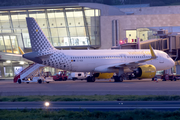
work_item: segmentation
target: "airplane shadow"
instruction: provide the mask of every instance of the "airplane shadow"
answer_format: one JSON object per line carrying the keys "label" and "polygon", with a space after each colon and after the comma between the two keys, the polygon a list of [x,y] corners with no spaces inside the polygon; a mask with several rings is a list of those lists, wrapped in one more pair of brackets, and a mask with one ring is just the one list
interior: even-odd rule
{"label": "airplane shadow", "polygon": [[122,82],[114,82],[114,80],[108,81],[100,81],[96,80],[95,83],[107,83],[111,84],[109,83],[113,84],[111,83],[118,84],[131,84],[139,82],[155,82],[157,81],[145,80],[125,80]]}

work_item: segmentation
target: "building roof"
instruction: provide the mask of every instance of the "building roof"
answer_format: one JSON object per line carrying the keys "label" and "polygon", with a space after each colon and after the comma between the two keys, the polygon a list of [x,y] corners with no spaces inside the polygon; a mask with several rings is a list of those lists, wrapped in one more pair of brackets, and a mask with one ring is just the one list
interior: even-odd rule
{"label": "building roof", "polygon": [[114,5],[114,7],[121,8],[135,8],[146,7],[150,7],[150,4],[134,4],[130,5]]}
{"label": "building roof", "polygon": [[6,11],[21,10],[30,10],[34,9],[32,10],[37,9],[53,9],[60,8],[75,7],[88,7],[94,9],[100,9],[101,11],[101,16],[105,16],[118,15],[125,15],[125,12],[120,11],[119,8],[103,4],[95,3],[64,3],[62,4],[39,4],[31,5],[15,6],[10,6],[0,7],[0,11]]}

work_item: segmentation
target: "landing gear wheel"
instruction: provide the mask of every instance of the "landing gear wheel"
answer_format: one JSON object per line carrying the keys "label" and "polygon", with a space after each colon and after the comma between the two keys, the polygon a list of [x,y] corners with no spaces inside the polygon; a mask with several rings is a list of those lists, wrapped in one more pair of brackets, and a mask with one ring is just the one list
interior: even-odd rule
{"label": "landing gear wheel", "polygon": [[95,82],[95,77],[93,75],[92,77],[88,76],[87,78],[87,82]]}
{"label": "landing gear wheel", "polygon": [[132,80],[132,76],[130,74],[129,76],[129,80]]}
{"label": "landing gear wheel", "polygon": [[66,76],[63,81],[66,81],[67,80]]}
{"label": "landing gear wheel", "polygon": [[94,82],[95,82],[95,76],[94,78],[93,76],[91,81]]}
{"label": "landing gear wheel", "polygon": [[114,82],[123,82],[124,77],[122,76],[114,76]]}
{"label": "landing gear wheel", "polygon": [[174,81],[176,81],[176,78],[174,76]]}
{"label": "landing gear wheel", "polygon": [[124,77],[122,76],[119,77],[119,82],[123,82]]}
{"label": "landing gear wheel", "polygon": [[114,80],[114,82],[118,82],[118,76],[113,76]]}
{"label": "landing gear wheel", "polygon": [[40,80],[39,78],[38,83],[41,84],[42,82],[41,78]]}
{"label": "landing gear wheel", "polygon": [[18,79],[18,83],[21,84],[21,79]]}
{"label": "landing gear wheel", "polygon": [[91,77],[89,75],[87,78],[87,82],[90,82],[91,81]]}

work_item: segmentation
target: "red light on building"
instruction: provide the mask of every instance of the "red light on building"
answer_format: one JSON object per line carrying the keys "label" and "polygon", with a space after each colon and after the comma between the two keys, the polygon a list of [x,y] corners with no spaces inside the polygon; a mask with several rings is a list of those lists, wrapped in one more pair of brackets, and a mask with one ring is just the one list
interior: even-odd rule
{"label": "red light on building", "polygon": [[123,44],[123,41],[121,40],[118,42],[121,44]]}

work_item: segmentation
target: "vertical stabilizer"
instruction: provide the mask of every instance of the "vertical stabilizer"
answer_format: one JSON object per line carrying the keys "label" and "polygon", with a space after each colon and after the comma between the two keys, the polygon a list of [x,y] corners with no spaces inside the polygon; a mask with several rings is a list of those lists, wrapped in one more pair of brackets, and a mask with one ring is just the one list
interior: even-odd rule
{"label": "vertical stabilizer", "polygon": [[46,37],[37,23],[34,18],[28,17],[26,18],[27,24],[27,25],[29,33],[31,43],[32,49],[33,52],[37,52],[48,51],[54,49],[54,48],[51,44]]}

